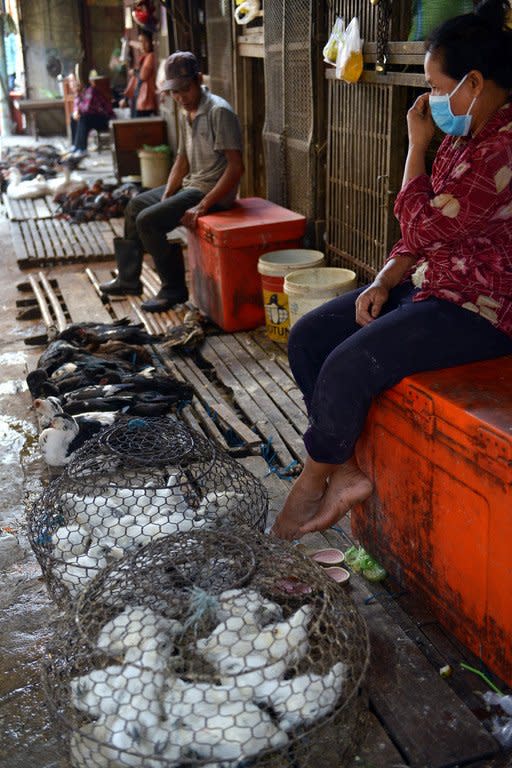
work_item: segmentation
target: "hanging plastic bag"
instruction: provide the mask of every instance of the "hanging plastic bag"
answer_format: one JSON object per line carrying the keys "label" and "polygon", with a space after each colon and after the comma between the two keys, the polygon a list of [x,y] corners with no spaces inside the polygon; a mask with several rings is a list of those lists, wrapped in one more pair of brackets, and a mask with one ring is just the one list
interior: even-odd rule
{"label": "hanging plastic bag", "polygon": [[234,16],[237,24],[243,25],[247,24],[259,15],[260,11],[260,0],[235,0],[236,8]]}
{"label": "hanging plastic bag", "polygon": [[344,36],[344,40],[343,45],[339,47],[336,65],[336,77],[350,83],[354,83],[358,81],[363,71],[363,56],[362,52],[363,42],[360,38],[359,24],[357,17],[354,17],[346,29]]}
{"label": "hanging plastic bag", "polygon": [[324,62],[336,66],[339,49],[343,44],[343,40],[345,29],[344,20],[338,16],[334,24],[327,42],[323,49],[323,54]]}

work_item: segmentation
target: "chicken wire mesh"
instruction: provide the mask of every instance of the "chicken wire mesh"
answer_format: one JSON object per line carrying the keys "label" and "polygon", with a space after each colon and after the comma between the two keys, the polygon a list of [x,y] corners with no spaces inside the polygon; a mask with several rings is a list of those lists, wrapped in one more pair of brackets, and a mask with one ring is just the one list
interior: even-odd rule
{"label": "chicken wire mesh", "polygon": [[230,768],[237,766],[315,766],[348,766],[365,732],[366,704],[362,686],[368,659],[368,638],[365,623],[342,588],[327,577],[319,566],[286,544],[241,527],[237,535],[203,530],[155,542],[104,570],[80,595],[73,625],[57,635],[45,654],[43,685],[73,768],[100,768],[118,766],[210,766]]}
{"label": "chicken wire mesh", "polygon": [[268,496],[265,487],[236,460],[219,450],[215,445],[180,422],[165,418],[129,419],[104,431],[80,449],[61,475],[48,486],[29,512],[29,539],[42,569],[50,593],[57,602],[65,606],[76,599],[82,588],[105,566],[124,557],[126,553],[167,535],[203,528],[240,524],[263,530],[266,523]]}

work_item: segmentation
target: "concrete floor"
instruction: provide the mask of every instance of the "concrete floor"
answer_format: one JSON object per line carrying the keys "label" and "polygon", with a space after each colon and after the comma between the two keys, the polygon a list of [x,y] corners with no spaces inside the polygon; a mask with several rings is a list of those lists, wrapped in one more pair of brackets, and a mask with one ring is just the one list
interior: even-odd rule
{"label": "concrete floor", "polygon": [[[39,665],[44,644],[51,634],[51,625],[57,614],[47,595],[39,566],[28,543],[25,529],[26,509],[38,496],[49,478],[48,469],[39,456],[35,418],[25,380],[26,374],[35,367],[43,348],[24,345],[24,340],[29,334],[27,323],[16,320],[16,300],[21,297],[16,286],[26,279],[16,263],[7,217],[0,211],[0,236],[1,250],[0,273],[0,509],[0,575],[2,587],[0,594],[0,765],[4,768],[48,768],[58,765],[59,749],[52,731],[39,683]],[[109,155],[94,155],[85,162],[85,175],[93,177],[111,175],[111,164]],[[32,137],[13,137],[3,140],[1,146],[34,144]],[[65,147],[65,139],[51,140]],[[30,334],[34,333],[34,323],[30,323]]]}
{"label": "concrete floor", "polygon": [[[49,724],[39,688],[39,665],[42,648],[49,634],[54,612],[41,579],[40,569],[30,548],[24,531],[25,507],[41,490],[46,474],[39,457],[34,415],[30,408],[32,402],[25,383],[26,373],[35,367],[42,349],[24,346],[25,327],[16,320],[17,283],[23,280],[14,257],[7,221],[3,218],[0,222],[0,241],[2,245],[0,292],[0,360],[1,373],[0,394],[0,523],[0,568],[2,583],[0,598],[0,753],[2,768],[16,768],[30,765],[45,768],[55,764]],[[6,530],[14,535],[5,536]]]}

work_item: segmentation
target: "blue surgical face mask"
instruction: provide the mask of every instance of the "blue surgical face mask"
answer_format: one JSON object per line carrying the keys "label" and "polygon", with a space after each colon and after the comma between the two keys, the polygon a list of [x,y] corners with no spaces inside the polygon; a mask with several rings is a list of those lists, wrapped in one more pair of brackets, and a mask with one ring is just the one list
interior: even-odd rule
{"label": "blue surgical face mask", "polygon": [[464,115],[455,115],[452,111],[450,103],[451,98],[465,81],[467,77],[467,74],[449,94],[441,95],[429,95],[429,102],[432,118],[436,124],[444,133],[455,136],[466,136],[470,131],[472,120],[471,110],[476,100],[476,96],[472,101],[466,114]]}

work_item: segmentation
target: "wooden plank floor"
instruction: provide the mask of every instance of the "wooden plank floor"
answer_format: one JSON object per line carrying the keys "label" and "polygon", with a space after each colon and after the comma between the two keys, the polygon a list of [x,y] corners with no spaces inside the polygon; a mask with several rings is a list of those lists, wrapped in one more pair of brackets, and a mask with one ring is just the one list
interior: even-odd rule
{"label": "wooden plank floor", "polygon": [[[404,593],[399,586],[389,581],[373,586],[353,572],[348,584],[339,588],[348,590],[370,629],[371,661],[367,682],[371,709],[367,737],[351,768],[453,768],[461,765],[476,768],[504,768],[512,763],[479,720],[482,709],[481,694],[487,688],[481,679],[460,669],[460,661],[483,667],[445,631],[420,603],[414,593]],[[194,398],[183,414],[187,422],[228,450],[244,454],[243,460],[265,484],[269,492],[271,520],[279,511],[293,479],[282,472],[290,463],[303,459],[301,434],[307,422],[304,405],[288,367],[285,347],[268,340],[262,329],[246,333],[224,334],[212,330],[194,355],[162,347],[160,335],[183,321],[183,314],[171,312],[149,317],[140,311],[140,296],[103,304],[89,277],[82,270],[66,271],[57,267],[48,274],[71,321],[96,320],[128,316],[137,323],[142,315],[155,336],[154,349],[164,368],[194,386]],[[344,550],[353,542],[348,518],[339,527],[305,537],[300,543],[309,549],[333,545]],[[144,297],[154,295],[156,277],[146,266]],[[97,280],[109,279],[113,270],[100,265],[91,270]],[[448,662],[454,671],[448,680],[441,677],[438,670]],[[270,463],[268,453],[263,460],[260,449],[270,443],[276,453]]]}
{"label": "wooden plank floor", "polygon": [[51,196],[33,199],[24,199],[18,200],[11,198],[6,194],[3,194],[2,199],[9,221],[24,221],[32,219],[41,219],[52,218],[59,207],[53,200]]}
{"label": "wooden plank floor", "polygon": [[69,263],[82,263],[112,260],[114,252],[113,241],[119,229],[119,224],[112,225],[111,221],[96,221],[80,224],[75,224],[65,220],[53,218],[34,218],[12,222],[11,229],[18,266],[22,269],[51,266]]}

